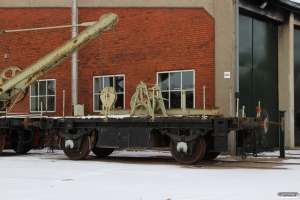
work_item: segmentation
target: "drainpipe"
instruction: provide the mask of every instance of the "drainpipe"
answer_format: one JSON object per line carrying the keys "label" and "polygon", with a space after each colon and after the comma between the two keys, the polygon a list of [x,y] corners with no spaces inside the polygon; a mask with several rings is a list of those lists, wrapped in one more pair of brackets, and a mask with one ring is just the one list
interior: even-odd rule
{"label": "drainpipe", "polygon": [[[235,0],[235,46],[236,44],[235,49],[235,87],[236,109],[236,117],[239,117],[239,95],[240,97],[239,88],[239,0]],[[232,147],[231,148],[231,154],[234,155],[238,155],[238,150],[236,146],[236,142],[238,139],[238,131],[235,132],[235,138],[233,135],[231,142]],[[235,154],[234,152],[235,150]]]}
{"label": "drainpipe", "polygon": [[235,51],[235,66],[236,64],[235,71],[235,79],[236,77],[235,84],[235,89],[236,105],[236,116],[238,113],[239,108],[238,101],[240,95],[239,90],[239,0],[235,0],[235,35],[235,44],[236,42]]}
{"label": "drainpipe", "polygon": [[[74,105],[78,104],[78,52],[75,52],[72,56],[72,105]],[[77,0],[72,0],[72,25],[78,24],[78,11]],[[76,37],[78,33],[78,27],[72,27],[72,38]]]}

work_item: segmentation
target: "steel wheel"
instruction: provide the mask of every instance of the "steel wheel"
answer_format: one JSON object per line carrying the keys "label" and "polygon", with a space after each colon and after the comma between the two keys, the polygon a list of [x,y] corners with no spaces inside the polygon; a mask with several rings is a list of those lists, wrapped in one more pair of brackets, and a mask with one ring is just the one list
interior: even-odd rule
{"label": "steel wheel", "polygon": [[110,155],[115,149],[113,148],[98,148],[94,146],[92,150],[92,151],[96,156],[100,158],[104,158]]}
{"label": "steel wheel", "polygon": [[1,135],[0,138],[0,154],[1,154],[5,146],[5,137]]}
{"label": "steel wheel", "polygon": [[34,140],[33,141],[33,136],[31,132],[26,130],[20,133],[23,134],[24,134],[24,140],[28,142],[24,143],[21,149],[18,149],[19,141],[19,134],[17,131],[13,131],[10,136],[14,141],[11,141],[10,144],[13,150],[17,153],[21,154],[25,154],[31,150],[33,146]]}
{"label": "steel wheel", "polygon": [[178,155],[176,146],[172,140],[170,142],[170,150],[173,158],[177,161],[182,164],[193,164],[201,160],[203,157],[204,156],[206,147],[204,138],[201,136],[199,136],[196,141],[194,148],[192,151],[192,155]]}
{"label": "steel wheel", "polygon": [[203,136],[199,136],[199,138],[201,143],[202,151],[201,149],[201,154],[198,160],[198,162],[202,160],[203,160],[204,155],[205,157],[206,151],[206,144],[205,140]]}
{"label": "steel wheel", "polygon": [[64,152],[67,157],[73,160],[79,160],[84,159],[88,156],[90,152],[89,147],[89,143],[88,136],[83,136],[82,142],[79,151],[74,151],[65,148],[65,142],[63,138],[62,143],[62,148]]}

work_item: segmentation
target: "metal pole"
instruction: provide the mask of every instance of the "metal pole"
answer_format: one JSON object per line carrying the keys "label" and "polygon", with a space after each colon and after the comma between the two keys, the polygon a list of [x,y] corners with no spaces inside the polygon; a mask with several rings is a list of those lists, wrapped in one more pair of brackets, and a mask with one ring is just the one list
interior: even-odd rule
{"label": "metal pole", "polygon": [[[235,95],[236,99],[240,98],[239,97],[239,0],[235,0]],[[238,114],[238,105],[237,106],[236,108],[237,110],[236,114],[237,112]],[[238,104],[238,99],[237,101],[237,105]]]}
{"label": "metal pole", "polygon": [[18,32],[33,31],[43,30],[58,29],[64,28],[77,27],[81,26],[82,27],[88,27],[93,25],[97,22],[95,21],[91,22],[86,22],[79,24],[68,25],[58,26],[45,27],[35,28],[24,29],[8,30],[0,30],[0,34],[14,33]]}
{"label": "metal pole", "polygon": [[[74,105],[78,104],[78,52],[75,52],[72,56],[72,105]],[[78,8],[77,0],[72,0],[72,25],[78,24]],[[72,38],[76,37],[78,33],[78,27],[72,27]]]}
{"label": "metal pole", "polygon": [[41,101],[40,104],[41,108],[41,112],[40,116],[43,117],[43,103]]}
{"label": "metal pole", "polygon": [[[279,128],[280,130],[280,139],[279,143],[280,149],[280,158],[285,158],[285,134],[284,129],[285,123],[281,123],[281,128]],[[283,122],[284,120],[284,115],[286,111],[279,111],[279,122]]]}
{"label": "metal pole", "polygon": [[[240,95],[239,94],[239,0],[234,0],[235,2],[235,89],[236,107],[236,117],[240,117],[238,116],[239,104],[239,99]],[[238,142],[238,131],[236,131],[236,145]],[[237,156],[238,154],[238,148],[235,148],[236,154]]]}
{"label": "metal pole", "polygon": [[186,116],[186,90],[182,90],[182,116]]}
{"label": "metal pole", "polygon": [[204,84],[203,89],[203,119],[206,119],[205,110],[205,87],[206,87]]}
{"label": "metal pole", "polygon": [[63,90],[63,120],[65,117],[65,90]]}

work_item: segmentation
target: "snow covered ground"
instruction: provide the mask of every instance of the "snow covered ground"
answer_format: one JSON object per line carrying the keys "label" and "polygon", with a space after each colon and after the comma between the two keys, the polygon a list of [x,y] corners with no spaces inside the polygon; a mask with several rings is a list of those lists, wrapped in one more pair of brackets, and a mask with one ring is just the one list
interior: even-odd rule
{"label": "snow covered ground", "polygon": [[[112,200],[116,199],[127,200],[167,200],[186,199],[190,200],[209,199],[277,199],[278,192],[300,192],[300,150],[294,150],[286,151],[287,159],[278,159],[279,152],[266,153],[258,154],[258,158],[248,157],[244,163],[245,167],[226,167],[226,163],[241,163],[239,157],[219,156],[215,162],[205,163],[199,163],[194,166],[184,166],[177,163],[172,159],[169,152],[156,152],[152,151],[140,152],[116,151],[109,158],[102,160],[97,158],[91,153],[87,160],[81,161],[71,161],[61,151],[57,150],[53,153],[49,153],[45,150],[31,150],[27,155],[18,155],[9,150],[4,150],[0,157],[0,199],[89,199],[95,199]],[[281,164],[270,168],[247,168],[247,164],[257,166],[263,162],[275,162]],[[260,163],[255,163],[256,159]]]}

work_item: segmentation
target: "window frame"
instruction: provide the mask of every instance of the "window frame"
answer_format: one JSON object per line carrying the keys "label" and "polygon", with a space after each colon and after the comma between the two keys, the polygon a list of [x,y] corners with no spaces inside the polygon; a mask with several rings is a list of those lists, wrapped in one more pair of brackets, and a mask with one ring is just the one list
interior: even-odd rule
{"label": "window frame", "polygon": [[[196,89],[195,70],[193,69],[190,70],[183,70],[165,71],[160,71],[156,73],[156,81],[158,88],[159,86],[159,74],[169,73],[167,74],[169,75],[168,82],[168,86],[169,84],[168,90],[162,90],[161,88],[161,92],[168,92],[169,99],[168,104],[169,102],[169,108],[172,109],[170,106],[171,106],[170,96],[170,92],[172,91],[179,92],[177,91],[181,92],[183,91],[182,86],[182,72],[193,72],[193,89],[191,90],[189,89],[185,91],[193,91],[193,108],[195,108],[195,103]],[[180,72],[181,80],[180,90],[178,89],[172,89],[171,91],[170,86],[171,77],[170,79],[170,73],[178,73],[176,72]],[[182,98],[181,100],[181,109],[182,107]]]}
{"label": "window frame", "polygon": [[[39,113],[41,112],[40,107],[40,103],[38,103],[38,110],[40,111],[33,111],[32,108],[31,104],[32,100],[32,97],[38,97],[38,102],[40,97],[41,97],[39,93],[40,91],[40,82],[46,82],[46,85],[48,81],[54,81],[55,88],[54,91],[54,95],[50,95],[46,94],[45,96],[46,98],[52,96],[54,97],[54,110],[52,111],[47,110],[49,109],[45,109],[48,107],[48,103],[46,100],[46,107],[43,103],[43,112],[51,113],[55,113],[56,111],[56,83],[56,79],[41,79],[36,81],[32,84],[30,85],[29,90],[30,90],[29,95],[30,93],[29,100],[29,107],[30,113]],[[38,95],[32,95],[31,88],[33,84],[38,83],[38,87],[37,92],[38,90]],[[46,93],[48,92],[46,89]]]}
{"label": "window frame", "polygon": [[[123,94],[124,98],[123,99],[123,109],[125,109],[125,93],[126,95],[125,88],[125,74],[118,74],[116,75],[105,75],[97,76],[93,76],[93,89],[92,87],[93,91],[93,112],[100,112],[101,110],[96,110],[95,107],[95,95],[99,95],[99,102],[100,100],[101,102],[100,97],[101,92],[97,93],[95,91],[95,86],[96,78],[101,78],[102,76],[102,81],[104,81],[104,78],[112,77],[114,78],[113,82],[113,86],[115,90],[116,90],[115,86],[115,77],[119,76],[123,76],[123,92],[118,92],[116,91],[116,92],[117,96],[119,94]],[[102,110],[103,110],[103,104],[102,106]],[[101,83],[104,85],[104,82]],[[114,105],[113,108],[115,108]]]}

